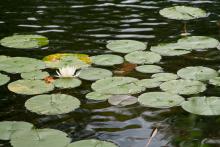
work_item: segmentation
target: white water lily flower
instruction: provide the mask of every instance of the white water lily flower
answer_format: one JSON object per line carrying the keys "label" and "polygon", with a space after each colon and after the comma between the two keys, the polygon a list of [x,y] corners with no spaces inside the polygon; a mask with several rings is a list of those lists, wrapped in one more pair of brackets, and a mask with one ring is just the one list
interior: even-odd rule
{"label": "white water lily flower", "polygon": [[58,76],[57,77],[63,78],[78,77],[80,73],[81,72],[76,72],[77,69],[73,66],[66,66],[68,67],[59,68],[59,71],[56,71],[56,72]]}

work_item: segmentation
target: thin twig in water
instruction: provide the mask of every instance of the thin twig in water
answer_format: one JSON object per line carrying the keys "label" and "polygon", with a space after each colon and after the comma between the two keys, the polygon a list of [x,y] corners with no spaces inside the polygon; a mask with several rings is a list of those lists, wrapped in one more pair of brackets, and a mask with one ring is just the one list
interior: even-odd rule
{"label": "thin twig in water", "polygon": [[158,131],[158,129],[156,128],[154,128],[148,141],[145,147],[149,147],[150,144],[152,140],[156,135]]}

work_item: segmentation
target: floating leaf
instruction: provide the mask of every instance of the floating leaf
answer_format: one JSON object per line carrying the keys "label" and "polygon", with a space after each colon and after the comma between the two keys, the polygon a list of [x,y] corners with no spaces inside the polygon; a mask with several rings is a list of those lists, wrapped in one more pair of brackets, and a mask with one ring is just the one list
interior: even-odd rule
{"label": "floating leaf", "polygon": [[37,48],[47,45],[49,42],[48,38],[45,37],[40,35],[14,35],[12,36],[6,37],[1,40],[0,41],[1,45],[7,47],[11,48],[28,49]]}
{"label": "floating leaf", "polygon": [[161,82],[157,80],[153,79],[143,79],[138,81],[135,83],[142,87],[147,88],[155,88],[159,86],[160,86]]}
{"label": "floating leaf", "polygon": [[112,105],[117,105],[124,106],[131,105],[137,103],[138,99],[137,101],[137,98],[129,95],[115,95],[111,96],[109,99],[108,97],[108,102]]}
{"label": "floating leaf", "polygon": [[92,89],[100,93],[109,94],[134,94],[139,93],[145,90],[145,88],[135,83],[139,80],[138,79],[129,77],[110,77],[108,78],[107,78],[99,80],[92,84]]}
{"label": "floating leaf", "polygon": [[145,50],[147,46],[145,46],[147,45],[143,43],[138,41],[132,40],[111,40],[113,41],[109,41],[107,45],[105,46],[109,49],[115,52],[124,53],[129,53],[140,50]]}
{"label": "floating leaf", "polygon": [[220,106],[219,108],[220,102],[220,97],[191,97],[193,98],[189,98],[188,101],[183,102],[181,105],[183,109],[190,113],[191,113],[199,115],[220,115]]}
{"label": "floating leaf", "polygon": [[209,83],[216,86],[220,86],[220,77],[216,77],[214,78],[209,80]]}
{"label": "floating leaf", "polygon": [[49,84],[41,80],[18,80],[14,82],[13,82],[8,85],[8,89],[13,92],[19,94],[29,95],[33,95],[45,93],[53,90],[54,88],[53,84]]}
{"label": "floating leaf", "polygon": [[197,8],[186,6],[175,6],[173,7],[165,8],[159,11],[160,15],[161,15],[165,17],[170,19],[183,20],[190,20],[200,18],[207,17],[208,15],[205,11],[199,8]]}
{"label": "floating leaf", "polygon": [[104,66],[111,66],[123,63],[124,61],[125,60],[121,57],[117,55],[109,54],[104,54],[106,55],[101,55],[93,56],[91,57],[93,65],[94,64]]}
{"label": "floating leaf", "polygon": [[10,77],[6,75],[0,73],[0,86],[1,86],[5,84],[10,81]]}
{"label": "floating leaf", "polygon": [[35,96],[25,102],[25,106],[29,111],[34,112],[41,115],[55,115],[68,113],[76,109],[80,106],[80,101],[76,98],[72,96],[63,94],[44,94],[46,95],[41,95]]}
{"label": "floating leaf", "polygon": [[164,82],[172,80],[174,80],[178,79],[178,76],[176,74],[170,73],[158,73],[154,74],[150,77],[157,81]]}
{"label": "floating leaf", "polygon": [[185,37],[178,40],[177,44],[183,47],[184,48],[194,50],[198,50],[211,48],[215,48],[219,45],[219,41],[213,38],[205,36],[188,36],[190,37]]}
{"label": "floating leaf", "polygon": [[70,144],[71,139],[67,137],[67,134],[61,131],[53,129],[33,129],[33,130],[23,133],[19,134],[21,135],[12,136],[11,143],[12,146],[15,147],[65,147],[69,144]]}
{"label": "floating leaf", "polygon": [[148,92],[143,94],[138,97],[138,100],[140,103],[141,104],[148,107],[159,108],[171,108],[169,107],[179,106],[184,100],[184,98],[178,95],[165,92]]}
{"label": "floating leaf", "polygon": [[6,60],[1,61],[0,64],[0,70],[3,71],[10,73],[17,73],[30,72],[36,70],[38,70],[46,68],[46,67],[45,63],[39,60],[31,58],[23,57],[11,57]]}
{"label": "floating leaf", "polygon": [[189,67],[183,68],[181,69],[177,72],[178,76],[179,76],[184,79],[197,80],[201,81],[205,81],[216,77],[218,76],[218,72],[213,69],[201,66],[191,66]]}
{"label": "floating leaf", "polygon": [[135,51],[137,52],[133,52],[126,55],[125,58],[128,62],[135,64],[151,64],[160,62],[161,58],[162,57],[158,54],[153,52],[145,51]]}
{"label": "floating leaf", "polygon": [[151,51],[159,54],[163,56],[178,56],[190,53],[191,51],[191,50],[185,47],[180,45],[177,43],[163,43],[161,44],[160,44],[156,46],[152,46],[150,49]]}
{"label": "floating leaf", "polygon": [[74,78],[59,78],[61,79],[56,79],[54,82],[54,86],[58,88],[75,88],[80,86],[82,82],[78,79]]}
{"label": "floating leaf", "polygon": [[33,128],[33,124],[27,122],[17,121],[4,121],[0,122],[0,139],[3,140],[10,140],[13,133],[14,134],[20,132],[24,132],[29,131]]}
{"label": "floating leaf", "polygon": [[97,80],[102,79],[107,77],[111,77],[112,76],[112,72],[108,70],[100,68],[95,68],[89,67],[91,68],[85,68],[81,70],[80,71],[79,78],[86,80],[94,81]]}
{"label": "floating leaf", "polygon": [[21,77],[24,79],[33,80],[38,80],[43,79],[49,76],[49,73],[45,71],[44,72],[39,70],[35,71],[25,73],[21,73]]}
{"label": "floating leaf", "polygon": [[10,57],[4,55],[0,55],[0,62],[1,62],[10,58]]}
{"label": "floating leaf", "polygon": [[202,92],[206,90],[206,85],[199,81],[185,80],[171,80],[173,81],[168,81],[160,85],[160,88],[164,91],[166,91],[172,93],[181,94],[185,95],[196,94]]}
{"label": "floating leaf", "polygon": [[46,63],[47,67],[52,68],[61,68],[69,66],[69,67],[73,67],[73,66],[78,69],[80,68],[84,68],[90,66],[90,64],[88,64],[83,61],[82,61],[76,57],[68,56],[63,56],[65,57],[61,57],[59,60],[49,61],[43,61]]}
{"label": "floating leaf", "polygon": [[64,57],[72,57],[77,58],[82,61],[86,63],[87,64],[91,64],[91,60],[89,56],[85,54],[79,54],[65,53],[55,53],[57,54],[52,54],[44,57],[43,60],[44,61],[56,61],[62,59]]}
{"label": "floating leaf", "polygon": [[160,66],[152,65],[140,65],[142,66],[138,66],[137,65],[136,70],[142,73],[158,73],[163,71],[163,70]]}
{"label": "floating leaf", "polygon": [[97,92],[91,92],[87,94],[86,97],[87,99],[96,100],[105,100],[112,96],[111,94],[105,94]]}
{"label": "floating leaf", "polygon": [[110,142],[97,140],[95,139],[88,139],[90,140],[85,140],[77,141],[72,143],[68,146],[66,147],[117,147],[115,144]]}

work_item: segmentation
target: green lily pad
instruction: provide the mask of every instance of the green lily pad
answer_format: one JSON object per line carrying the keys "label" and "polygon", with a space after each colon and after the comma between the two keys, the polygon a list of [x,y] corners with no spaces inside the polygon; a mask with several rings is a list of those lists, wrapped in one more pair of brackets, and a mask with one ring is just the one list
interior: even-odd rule
{"label": "green lily pad", "polygon": [[155,88],[159,86],[160,86],[161,83],[162,82],[154,79],[143,79],[136,82],[137,85],[138,83],[138,85],[143,87],[146,88]]}
{"label": "green lily pad", "polygon": [[109,94],[105,94],[97,92],[91,92],[87,94],[86,97],[87,99],[96,100],[105,100],[111,97],[113,95]]}
{"label": "green lily pad", "polygon": [[8,89],[13,92],[19,94],[29,95],[33,95],[45,93],[53,90],[54,88],[53,84],[46,83],[45,81],[39,80],[18,80],[14,82],[13,82],[8,85]]}
{"label": "green lily pad", "polygon": [[163,43],[161,44],[160,44],[156,46],[152,46],[150,49],[151,51],[159,54],[163,56],[178,56],[190,53],[192,51],[184,46],[179,45],[181,44],[175,43]]}
{"label": "green lily pad", "polygon": [[188,36],[190,37],[185,37],[181,39],[178,40],[177,44],[178,44],[184,48],[190,49],[193,50],[198,50],[211,48],[215,48],[219,45],[219,41],[214,38],[209,37],[205,36]]}
{"label": "green lily pad", "polygon": [[140,72],[143,73],[159,73],[163,71],[163,70],[160,66],[152,65],[140,65],[142,66],[137,66],[135,69]]}
{"label": "green lily pad", "polygon": [[113,41],[109,41],[107,45],[105,46],[109,49],[115,52],[124,53],[130,53],[136,51],[145,50],[147,46],[142,42],[137,41],[133,40],[111,40]]}
{"label": "green lily pad", "polygon": [[209,83],[216,86],[220,86],[220,77],[216,77],[214,78],[209,80]]}
{"label": "green lily pad", "polygon": [[191,97],[193,98],[189,98],[188,101],[183,102],[181,105],[184,110],[190,113],[196,114],[199,115],[204,115],[208,116],[213,115],[220,115],[220,106],[219,108],[220,102],[220,97]]}
{"label": "green lily pad", "polygon": [[151,64],[160,62],[161,58],[162,57],[158,54],[153,52],[145,51],[135,51],[137,52],[133,52],[126,55],[125,58],[128,62],[135,64]]}
{"label": "green lily pad", "polygon": [[91,57],[93,65],[94,64],[104,66],[111,66],[119,64],[122,64],[124,61],[125,60],[121,57],[117,55],[109,54],[104,54],[106,55],[101,55],[93,56]]}
{"label": "green lily pad", "polygon": [[65,67],[70,66],[68,67],[73,67],[73,66],[78,69],[81,68],[89,67],[90,65],[90,63],[87,63],[74,56],[61,56],[58,60],[44,61],[46,65],[48,68],[52,68],[56,69]]}
{"label": "green lily pad", "polygon": [[170,19],[181,20],[190,20],[200,18],[207,17],[208,15],[205,11],[199,8],[197,8],[186,6],[175,6],[173,7],[165,8],[159,11],[160,15],[162,15],[162,16]]}
{"label": "green lily pad", "polygon": [[4,121],[0,122],[0,139],[3,140],[10,140],[12,135],[12,134],[20,132],[24,132],[29,131],[34,127],[33,124],[27,122],[17,121]]}
{"label": "green lily pad", "polygon": [[180,69],[177,73],[178,75],[179,76],[184,79],[197,80],[201,81],[205,81],[216,77],[218,76],[218,72],[213,69],[207,67],[199,66],[192,66],[184,68]]}
{"label": "green lily pad", "polygon": [[172,93],[180,94],[185,95],[196,94],[202,92],[206,90],[206,85],[199,81],[185,80],[171,80],[173,81],[168,81],[160,85],[160,88],[164,91]]}
{"label": "green lily pad", "polygon": [[150,77],[153,79],[157,81],[164,82],[178,79],[178,76],[176,74],[170,73],[158,73],[154,74]]}
{"label": "green lily pad", "polygon": [[93,81],[101,79],[108,77],[111,77],[112,76],[112,72],[108,70],[100,68],[94,68],[90,67],[92,68],[85,68],[81,70],[80,71],[79,78],[86,80]]}
{"label": "green lily pad", "polygon": [[41,115],[55,115],[68,113],[74,110],[75,109],[79,108],[80,104],[80,101],[76,98],[72,96],[64,94],[43,94],[45,95],[41,95],[35,96],[25,102],[25,106],[29,111],[34,112]]}
{"label": "green lily pad", "polygon": [[139,80],[138,79],[129,77],[110,77],[108,78],[107,78],[99,80],[92,84],[92,89],[97,92],[107,94],[136,94],[141,92],[145,90],[145,88],[135,83]]}
{"label": "green lily pad", "polygon": [[33,130],[23,133],[22,133],[18,136],[19,135],[12,136],[11,142],[10,142],[13,147],[67,147],[70,143],[71,139],[67,137],[67,134],[61,131],[53,129],[33,129]]}
{"label": "green lily pad", "polygon": [[116,147],[118,146],[113,143],[107,141],[103,141],[94,139],[87,139],[89,140],[85,140],[77,141],[72,143],[68,146],[66,147]]}
{"label": "green lily pad", "polygon": [[0,86],[1,86],[9,82],[10,81],[10,77],[6,75],[0,73]]}
{"label": "green lily pad", "polygon": [[15,35],[7,37],[6,37],[0,40],[1,45],[7,47],[11,48],[26,49],[38,48],[44,46],[48,44],[49,42],[48,38],[45,37],[40,35]]}
{"label": "green lily pad", "polygon": [[61,79],[56,79],[54,82],[54,86],[58,88],[75,88],[80,86],[82,82],[80,82],[82,81],[76,78],[59,78]]}
{"label": "green lily pad", "polygon": [[4,55],[0,55],[0,62],[1,62],[10,58],[10,57]]}
{"label": "green lily pad", "polygon": [[23,57],[11,57],[6,60],[4,60],[0,62],[0,70],[3,71],[10,73],[20,73],[29,72],[42,69],[45,69],[46,67],[45,63],[40,60],[35,59],[31,58]]}
{"label": "green lily pad", "polygon": [[24,79],[33,80],[38,80],[43,79],[49,76],[49,73],[45,71],[37,70],[38,71],[34,71],[25,73],[21,73],[21,77]]}
{"label": "green lily pad", "polygon": [[183,101],[184,103],[184,98],[178,95],[165,92],[148,92],[143,94],[138,97],[138,100],[140,103],[141,104],[148,107],[159,108],[168,108],[176,106],[179,106]]}
{"label": "green lily pad", "polygon": [[111,96],[109,99],[108,97],[108,102],[112,105],[126,106],[131,105],[137,103],[137,101],[138,101],[136,97],[128,95],[115,95]]}

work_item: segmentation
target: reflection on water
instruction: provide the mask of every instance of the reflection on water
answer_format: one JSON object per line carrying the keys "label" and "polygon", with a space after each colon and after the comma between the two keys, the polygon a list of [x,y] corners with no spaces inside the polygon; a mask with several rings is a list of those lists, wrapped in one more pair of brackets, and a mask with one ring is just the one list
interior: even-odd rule
{"label": "reflection on water", "polygon": [[[13,0],[0,0],[0,38],[11,35],[15,33],[30,34],[41,34],[47,36],[50,40],[50,46],[40,50],[30,51],[26,51],[18,50],[14,51],[0,46],[0,54],[12,56],[25,56],[41,58],[52,53],[62,52],[85,53],[91,55],[101,54],[112,52],[105,49],[105,41],[113,39],[133,39],[149,43],[149,46],[158,44],[160,42],[171,42],[177,40],[182,29],[183,25],[181,21],[169,20],[161,17],[157,12],[162,8],[174,5],[188,5],[202,8],[211,13],[208,18],[190,21],[188,25],[189,32],[195,35],[206,35],[220,40],[220,28],[218,24],[220,13],[220,1],[216,0],[154,0],[149,1],[145,0],[99,0],[95,1],[87,0],[76,1],[72,0],[21,0],[17,1]],[[165,146],[182,147],[216,147],[220,146],[220,117],[206,117],[196,116],[183,111],[181,108],[167,109],[163,110],[157,109],[151,109],[142,107],[138,104],[126,107],[109,106],[106,102],[97,102],[89,101],[84,98],[86,93],[91,91],[89,82],[85,82],[83,87],[72,90],[64,90],[62,93],[70,94],[80,98],[83,104],[77,111],[67,114],[55,116],[42,116],[36,115],[25,110],[24,103],[30,96],[23,96],[14,94],[8,91],[6,87],[0,89],[1,94],[0,101],[0,116],[1,120],[19,120],[31,122],[38,127],[43,128],[47,127],[60,129],[66,132],[72,137],[73,141],[88,138],[97,138],[110,140],[118,144],[122,147],[144,147],[153,129],[157,127],[159,130],[151,145],[153,147]],[[198,52],[180,57],[176,57],[164,58],[160,64],[166,71],[175,73],[179,69],[191,65],[201,65],[217,69],[219,68],[220,52],[214,49],[206,52]],[[220,96],[220,88],[209,87],[209,90],[201,94],[208,96]],[[151,75],[138,74],[137,76],[135,71],[128,75],[140,78],[146,78]],[[1,142],[0,146],[11,146],[6,142]],[[18,74],[14,79],[19,78]],[[58,93],[62,91],[55,91]]]}

